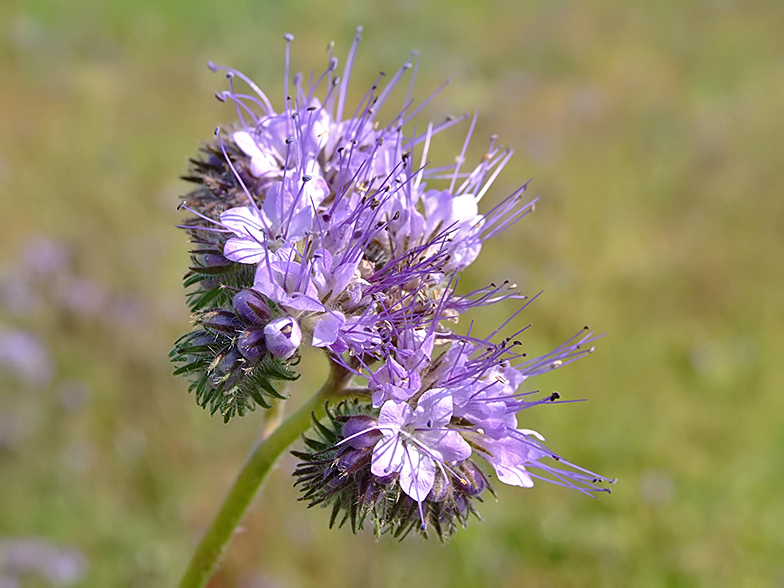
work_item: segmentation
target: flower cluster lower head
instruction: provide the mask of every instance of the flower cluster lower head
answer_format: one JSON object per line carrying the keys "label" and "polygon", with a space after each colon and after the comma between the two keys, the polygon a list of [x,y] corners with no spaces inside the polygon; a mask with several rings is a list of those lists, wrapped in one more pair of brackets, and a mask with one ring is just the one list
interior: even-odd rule
{"label": "flower cluster lower head", "polygon": [[[489,487],[490,469],[500,482],[527,487],[543,474],[554,482],[588,492],[603,490],[600,477],[567,463],[544,447],[542,435],[518,426],[517,413],[536,404],[558,402],[556,397],[533,398],[521,387],[528,378],[564,365],[591,350],[592,334],[582,333],[544,357],[530,359],[520,352],[514,336],[498,341],[496,334],[483,338],[454,331],[460,316],[476,307],[523,298],[508,282],[459,295],[457,275],[478,257],[484,241],[534,210],[523,198],[525,184],[484,213],[480,203],[511,155],[492,139],[476,167],[463,165],[475,118],[470,123],[465,146],[453,165],[430,166],[429,148],[440,132],[466,118],[423,124],[415,118],[432,96],[419,103],[412,98],[418,61],[407,61],[387,82],[382,74],[357,103],[349,106],[349,81],[360,37],[358,30],[343,67],[329,49],[326,69],[306,83],[301,75],[288,76],[290,35],[286,36],[286,81],[280,106],[238,71],[211,65],[228,76],[229,88],[217,97],[235,107],[237,123],[217,132],[186,178],[197,185],[181,206],[192,214],[184,224],[194,246],[186,284],[196,327],[176,343],[172,356],[180,373],[189,375],[199,403],[229,419],[282,397],[281,382],[295,378],[303,344],[323,349],[331,361],[367,385],[359,392],[362,400],[331,410],[328,424],[319,423],[296,474],[308,501],[334,505],[333,520],[350,521],[356,530],[369,515],[378,529],[402,535],[415,528],[447,535],[474,510],[472,503]],[[385,105],[395,101],[403,106],[388,113]]]}

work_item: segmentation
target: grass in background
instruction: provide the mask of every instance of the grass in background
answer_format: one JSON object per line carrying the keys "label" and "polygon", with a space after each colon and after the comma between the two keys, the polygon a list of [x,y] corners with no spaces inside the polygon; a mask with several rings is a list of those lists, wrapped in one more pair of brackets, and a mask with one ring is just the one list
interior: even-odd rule
{"label": "grass in background", "polygon": [[[165,355],[189,322],[179,281],[188,261],[185,235],[175,230],[177,196],[188,188],[177,180],[198,143],[235,115],[210,97],[226,83],[204,66],[209,59],[241,68],[282,103],[283,33],[294,32],[293,63],[300,72],[323,68],[328,40],[342,59],[356,24],[366,25],[352,86],[358,98],[380,69],[392,72],[414,48],[420,50],[419,99],[449,77],[453,80],[429,115],[482,111],[470,156],[481,157],[485,137],[494,132],[518,152],[490,195],[491,203],[533,176],[530,195],[543,197],[534,215],[486,247],[464,284],[513,279],[529,294],[546,291],[520,319],[535,323],[525,340],[531,351],[544,351],[587,324],[608,334],[594,355],[535,384],[589,402],[528,411],[523,425],[543,432],[552,447],[579,464],[620,479],[612,495],[596,501],[542,484],[529,491],[499,488],[499,502],[485,504],[483,521],[458,534],[448,548],[414,539],[402,544],[327,529],[328,512],[306,510],[291,487],[292,458],[284,460],[263,491],[211,586],[386,586],[777,586],[784,580],[784,461],[783,286],[780,267],[784,226],[784,46],[778,25],[784,14],[780,2],[512,2],[399,2],[392,4],[305,2],[125,2],[10,1],[0,8],[0,197],[4,220],[0,243],[0,335],[31,333],[43,347],[32,379],[7,367],[0,372],[0,539],[37,538],[77,549],[87,559],[74,586],[172,586],[259,430],[260,412],[226,426],[194,405],[183,381],[172,378]],[[438,152],[446,160],[459,151],[463,137],[453,132]],[[68,256],[43,265],[47,240],[63,245]],[[296,385],[300,398],[321,382],[310,369]],[[27,572],[21,586],[50,586],[37,572]]]}

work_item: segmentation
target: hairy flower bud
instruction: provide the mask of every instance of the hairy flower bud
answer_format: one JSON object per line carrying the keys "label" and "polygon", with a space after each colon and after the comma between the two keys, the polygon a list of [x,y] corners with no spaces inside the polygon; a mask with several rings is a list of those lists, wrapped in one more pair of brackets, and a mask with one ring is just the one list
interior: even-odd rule
{"label": "hairy flower bud", "polygon": [[258,361],[267,351],[266,336],[263,328],[257,327],[251,327],[242,332],[237,341],[237,347],[242,356],[252,362]]}
{"label": "hairy flower bud", "polygon": [[232,300],[233,307],[239,316],[250,324],[259,325],[264,325],[272,319],[273,315],[267,303],[262,295],[253,289],[247,288],[237,293]]}

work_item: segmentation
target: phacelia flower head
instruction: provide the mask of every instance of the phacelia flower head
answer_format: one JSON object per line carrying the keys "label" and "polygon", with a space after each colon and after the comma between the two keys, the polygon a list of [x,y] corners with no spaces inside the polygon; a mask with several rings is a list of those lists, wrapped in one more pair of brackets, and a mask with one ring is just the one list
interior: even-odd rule
{"label": "phacelia flower head", "polygon": [[[518,426],[520,411],[542,404],[559,403],[556,395],[534,398],[523,387],[530,378],[573,361],[591,350],[592,334],[581,334],[548,354],[531,360],[517,350],[515,339],[524,329],[501,341],[458,333],[455,326],[464,312],[506,300],[525,300],[510,282],[458,294],[459,273],[478,258],[485,240],[508,228],[534,209],[523,200],[526,183],[488,210],[482,200],[512,155],[492,139],[474,168],[463,168],[477,116],[470,121],[464,146],[452,165],[430,166],[430,146],[440,132],[467,119],[461,117],[423,124],[414,119],[435,94],[418,104],[412,98],[418,62],[415,55],[384,83],[383,73],[356,104],[349,106],[349,82],[361,35],[359,28],[342,68],[329,47],[325,71],[306,82],[301,75],[288,75],[291,35],[286,35],[286,79],[281,102],[272,99],[240,72],[211,64],[212,70],[226,72],[229,88],[216,96],[234,107],[237,123],[217,130],[186,178],[197,185],[181,205],[191,216],[183,225],[192,242],[191,266],[185,280],[195,328],[176,343],[172,356],[180,373],[189,375],[198,402],[228,419],[283,396],[281,384],[294,378],[303,345],[323,349],[332,364],[366,386],[352,389],[356,398],[329,408],[327,422],[316,421],[295,475],[306,501],[333,506],[333,523],[349,521],[356,532],[369,517],[377,531],[401,537],[413,530],[445,537],[468,520],[493,475],[503,483],[529,488],[538,477],[588,493],[602,491],[602,478],[565,461],[544,446],[541,434]],[[403,97],[401,110],[385,108],[395,93]]]}

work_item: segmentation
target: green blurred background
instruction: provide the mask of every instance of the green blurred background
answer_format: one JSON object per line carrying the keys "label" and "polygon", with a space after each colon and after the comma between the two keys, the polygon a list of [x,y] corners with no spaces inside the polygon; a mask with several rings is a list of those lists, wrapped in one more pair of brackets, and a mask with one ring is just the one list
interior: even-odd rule
{"label": "green blurred background", "polygon": [[[449,76],[453,81],[425,116],[481,111],[469,158],[479,159],[492,132],[517,153],[485,201],[491,204],[532,177],[531,197],[541,196],[536,213],[487,246],[466,283],[513,278],[526,293],[546,292],[520,319],[535,324],[524,340],[530,351],[546,351],[586,325],[607,334],[594,355],[533,384],[590,402],[538,408],[520,416],[524,426],[543,432],[552,448],[587,468],[619,479],[612,495],[597,500],[540,482],[534,489],[503,488],[481,509],[485,520],[457,534],[448,546],[412,538],[403,543],[327,528],[327,511],[306,509],[291,486],[291,456],[273,473],[210,587],[393,587],[784,586],[784,369],[784,280],[784,4],[779,0],[537,1],[296,1],[4,0],[0,16],[0,586],[162,587],[175,585],[191,551],[260,430],[260,412],[227,425],[198,408],[166,361],[171,342],[189,326],[180,280],[187,263],[187,238],[173,227],[187,159],[234,111],[211,97],[226,81],[206,68],[208,59],[246,71],[281,105],[284,32],[294,33],[293,68],[322,71],[330,39],[342,63],[357,23],[366,27],[351,86],[357,100],[380,70],[394,71],[415,48],[422,56],[416,94],[421,100]],[[325,364],[313,355],[290,403],[318,386]],[[443,135],[438,152],[445,164],[461,147],[466,128]]]}

